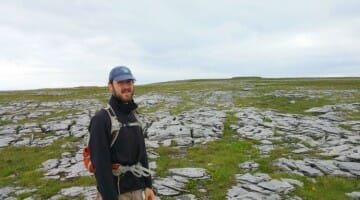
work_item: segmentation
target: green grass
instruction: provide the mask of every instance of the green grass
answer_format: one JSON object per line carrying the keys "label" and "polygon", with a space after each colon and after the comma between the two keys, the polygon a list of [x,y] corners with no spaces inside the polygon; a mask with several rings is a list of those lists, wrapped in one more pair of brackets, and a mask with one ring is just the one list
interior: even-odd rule
{"label": "green grass", "polygon": [[[315,151],[311,151],[300,155],[295,155],[291,153],[291,149],[287,148],[277,148],[271,151],[268,158],[259,158],[254,160],[260,165],[256,172],[268,173],[273,179],[288,178],[296,179],[304,183],[304,187],[300,187],[296,186],[296,190],[291,195],[296,195],[304,199],[322,199],[326,200],[329,199],[333,200],[342,199],[350,199],[344,195],[351,192],[360,190],[360,178],[347,178],[331,176],[326,176],[318,177],[314,178],[315,182],[311,181],[309,177],[296,175],[289,173],[280,172],[274,165],[274,161],[279,158],[285,157],[285,158],[289,157],[295,160],[301,160],[305,158],[321,158],[316,154],[320,152]],[[330,159],[325,157],[321,159]]]}
{"label": "green grass", "polygon": [[[235,179],[234,174],[242,173],[238,167],[239,163],[249,160],[254,160],[260,164],[258,172],[268,173],[272,178],[291,177],[304,182],[304,188],[297,188],[293,194],[305,199],[346,199],[345,193],[360,190],[360,183],[359,178],[343,178],[328,176],[315,178],[316,183],[311,182],[308,178],[279,172],[273,164],[274,160],[281,157],[296,159],[302,159],[306,157],[329,159],[318,155],[319,151],[315,149],[300,155],[291,153],[292,149],[287,144],[300,142],[296,140],[286,139],[272,142],[279,147],[270,152],[269,157],[263,158],[254,146],[260,142],[246,139],[239,140],[238,135],[228,127],[237,122],[234,113],[228,113],[223,137],[205,145],[198,145],[184,149],[180,149],[173,147],[161,147],[155,150],[161,155],[156,160],[158,168],[156,169],[158,176],[165,177],[169,168],[184,167],[198,167],[205,168],[210,175],[210,179],[204,180],[190,180],[185,189],[196,195],[200,199],[224,199],[228,189],[235,185]],[[359,102],[360,93],[348,94],[335,93],[311,99],[307,97],[295,98],[279,97],[264,95],[277,91],[295,93],[327,91],[358,90],[360,86],[360,78],[328,78],[270,79],[255,77],[236,77],[232,79],[216,79],[177,81],[136,86],[136,95],[152,93],[181,97],[181,102],[175,107],[169,109],[165,103],[160,103],[148,108],[139,108],[142,113],[151,113],[160,110],[168,110],[174,115],[204,106],[205,101],[213,91],[228,91],[233,94],[232,103],[237,107],[254,107],[264,110],[275,110],[279,112],[309,115],[314,114],[303,112],[309,108],[339,103],[348,103]],[[82,177],[70,181],[48,180],[43,179],[43,172],[37,170],[41,163],[51,158],[59,158],[64,151],[75,152],[74,148],[60,148],[61,144],[68,142],[76,142],[75,138],[70,137],[59,140],[47,147],[7,147],[0,150],[0,188],[6,186],[19,186],[29,188],[35,188],[39,190],[31,194],[22,194],[17,197],[21,199],[32,195],[40,199],[49,198],[63,188],[82,185],[95,185],[94,177]],[[110,96],[107,87],[78,87],[76,88],[50,89],[0,92],[0,104],[16,101],[29,100],[39,102],[71,100],[76,99],[97,99],[105,103]],[[80,110],[54,112],[50,115],[33,119],[19,120],[18,123],[34,122],[40,123],[50,118],[65,116],[69,114],[74,114]],[[353,111],[342,111],[347,120],[360,120],[360,109]],[[13,121],[0,121],[0,125],[11,124]],[[343,129],[352,130],[348,125],[339,125]],[[198,189],[206,189],[207,193],[200,193]],[[223,109],[216,104],[207,106]],[[253,88],[249,91],[242,93],[244,88]],[[271,122],[271,118],[264,118],[264,122]],[[35,133],[35,137],[43,137],[43,135]],[[220,104],[229,102],[218,102]]]}
{"label": "green grass", "polygon": [[[303,188],[299,187],[294,193],[295,194],[302,197],[303,200],[310,199],[328,200],[351,199],[344,194],[360,190],[360,178],[345,178],[330,176],[324,176],[320,177],[315,178],[316,182],[317,183],[313,183],[307,179],[303,180],[304,184]],[[297,178],[301,180],[301,176]]]}
{"label": "green grass", "polygon": [[[37,188],[36,196],[42,199],[50,197],[60,191],[60,189],[73,186],[84,185],[93,185],[95,181],[93,177],[82,177],[69,181],[49,180],[43,178],[43,172],[38,170],[43,162],[49,159],[61,157],[61,153],[66,152],[70,152],[74,153],[76,149],[68,147],[66,148],[61,148],[61,145],[70,142],[74,142],[78,141],[78,138],[69,137],[55,141],[52,145],[45,147],[18,147],[10,146],[0,150],[0,187],[11,186],[18,186],[26,188]],[[23,194],[22,196],[30,195],[28,194]]]}
{"label": "green grass", "polygon": [[18,120],[17,124],[18,123],[20,124],[29,123],[39,123],[47,121],[48,119],[55,118],[63,118],[68,115],[73,114],[75,114],[81,111],[76,109],[74,110],[59,110],[54,112],[49,115],[45,116],[45,115],[37,117],[37,118],[28,119]]}
{"label": "green grass", "polygon": [[266,117],[264,117],[263,120],[264,123],[268,122],[271,123],[272,121],[270,118]]}
{"label": "green grass", "polygon": [[258,97],[235,97],[234,100],[235,105],[242,107],[254,107],[266,110],[274,110],[278,112],[285,113],[290,113],[307,115],[311,115],[311,113],[307,113],[304,111],[310,108],[326,105],[333,104],[336,102],[324,98],[314,99],[296,99],[296,103],[291,103],[289,98],[284,97],[266,96],[260,96]]}
{"label": "green grass", "polygon": [[90,98],[102,100],[110,95],[109,94],[106,87],[78,87],[74,88],[68,88],[50,89],[32,90],[16,91],[12,91],[0,92],[0,103],[6,103],[12,101],[25,101],[47,102],[68,100],[81,99],[85,99]]}
{"label": "green grass", "polygon": [[208,192],[208,194],[211,199],[224,199],[228,188],[235,184],[235,179],[234,174],[239,173],[240,171],[238,164],[244,161],[258,157],[258,151],[252,147],[253,142],[247,141],[239,141],[236,137],[235,132],[229,128],[229,125],[234,122],[235,118],[232,114],[228,114],[228,117],[225,123],[225,127],[224,134],[222,138],[204,145],[192,147],[186,150],[185,152],[180,150],[169,147],[162,147],[156,150],[161,155],[157,160],[158,168],[157,172],[161,176],[167,175],[166,170],[170,168],[181,167],[198,167],[205,168],[209,174],[211,178],[208,180],[194,181],[190,181],[185,189],[199,197],[203,194],[198,191],[198,187],[205,188]]}
{"label": "green grass", "polygon": [[304,176],[302,176],[286,173],[279,172],[277,173],[271,173],[270,176],[275,179],[285,178],[289,178],[298,180],[304,183],[303,187],[296,186],[296,190],[292,194],[300,197],[305,200],[319,199],[320,200],[328,200],[351,199],[344,194],[349,193],[356,191],[359,191],[360,187],[360,178],[349,178],[330,176],[324,176],[312,178]]}
{"label": "green grass", "polygon": [[348,125],[343,124],[339,124],[339,127],[349,131],[352,131],[352,127]]}
{"label": "green grass", "polygon": [[[344,115],[345,113],[345,118],[350,121],[359,121],[360,119],[360,108],[356,109],[358,110],[348,111],[343,111]],[[359,98],[360,100],[360,97]]]}
{"label": "green grass", "polygon": [[0,126],[9,125],[7,124],[11,124],[14,123],[10,120],[0,120]]}

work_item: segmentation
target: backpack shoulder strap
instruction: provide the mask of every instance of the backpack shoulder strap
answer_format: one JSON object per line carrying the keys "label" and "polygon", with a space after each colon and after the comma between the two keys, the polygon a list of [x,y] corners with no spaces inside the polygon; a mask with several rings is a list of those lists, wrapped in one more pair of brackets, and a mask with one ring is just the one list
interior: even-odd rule
{"label": "backpack shoulder strap", "polygon": [[117,118],[115,113],[111,106],[108,103],[103,109],[107,112],[110,118],[111,122],[111,141],[110,148],[112,147],[116,140],[118,136],[120,130],[123,125]]}
{"label": "backpack shoulder strap", "polygon": [[142,125],[141,120],[140,120],[138,115],[137,114],[135,110],[133,111],[132,111],[134,116],[136,120],[135,122],[130,122],[125,125],[128,126],[138,126],[142,128],[143,128]]}

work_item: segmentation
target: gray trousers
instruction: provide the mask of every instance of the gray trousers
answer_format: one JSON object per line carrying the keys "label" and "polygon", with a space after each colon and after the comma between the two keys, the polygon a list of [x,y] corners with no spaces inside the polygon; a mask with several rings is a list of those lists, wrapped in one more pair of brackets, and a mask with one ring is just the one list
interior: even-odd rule
{"label": "gray trousers", "polygon": [[[119,200],[143,200],[145,199],[145,195],[144,190],[138,190],[134,191],[121,194],[120,195],[118,199]],[[96,200],[102,200],[101,194],[98,191],[97,195]]]}

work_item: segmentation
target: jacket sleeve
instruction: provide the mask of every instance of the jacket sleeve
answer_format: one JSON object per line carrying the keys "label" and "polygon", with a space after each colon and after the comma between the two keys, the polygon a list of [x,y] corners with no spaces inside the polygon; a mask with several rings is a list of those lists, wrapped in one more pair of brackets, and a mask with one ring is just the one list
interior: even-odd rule
{"label": "jacket sleeve", "polygon": [[95,177],[97,182],[97,186],[103,200],[117,200],[118,197],[116,185],[115,185],[111,168],[110,143],[110,129],[111,124],[110,119],[105,113],[100,111],[92,118],[89,126],[90,136],[89,146],[90,148],[90,155],[91,161],[94,165],[95,169]]}
{"label": "jacket sleeve", "polygon": [[[141,147],[140,151],[143,151],[139,154],[141,155],[140,161],[143,167],[145,167],[149,169],[149,167],[147,155],[146,149],[145,142],[143,135],[143,130],[141,130],[142,134],[141,133],[142,139]],[[145,186],[148,188],[152,188],[152,179],[151,175],[147,177],[142,177],[144,180]]]}

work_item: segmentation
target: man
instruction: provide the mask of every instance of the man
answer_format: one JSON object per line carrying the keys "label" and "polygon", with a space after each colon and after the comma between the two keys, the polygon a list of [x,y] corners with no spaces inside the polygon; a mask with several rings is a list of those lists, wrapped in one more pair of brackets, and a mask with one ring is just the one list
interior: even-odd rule
{"label": "man", "polygon": [[[142,127],[138,126],[122,126],[112,146],[110,144],[112,139],[111,130],[111,120],[107,110],[100,109],[91,120],[89,128],[90,134],[89,146],[91,150],[91,161],[95,168],[95,177],[97,182],[98,194],[97,199],[110,200],[123,200],[127,199],[142,200],[142,199],[151,200],[156,199],[153,192],[151,176],[137,176],[130,171],[128,171],[117,176],[113,174],[112,165],[116,163],[121,164],[120,169],[134,166],[138,163],[144,168],[148,169],[148,163]],[[138,105],[133,101],[134,89],[134,83],[135,79],[129,68],[122,66],[118,66],[111,70],[109,76],[108,88],[112,93],[109,103],[119,121],[124,125],[137,122],[137,118],[134,113]]]}

